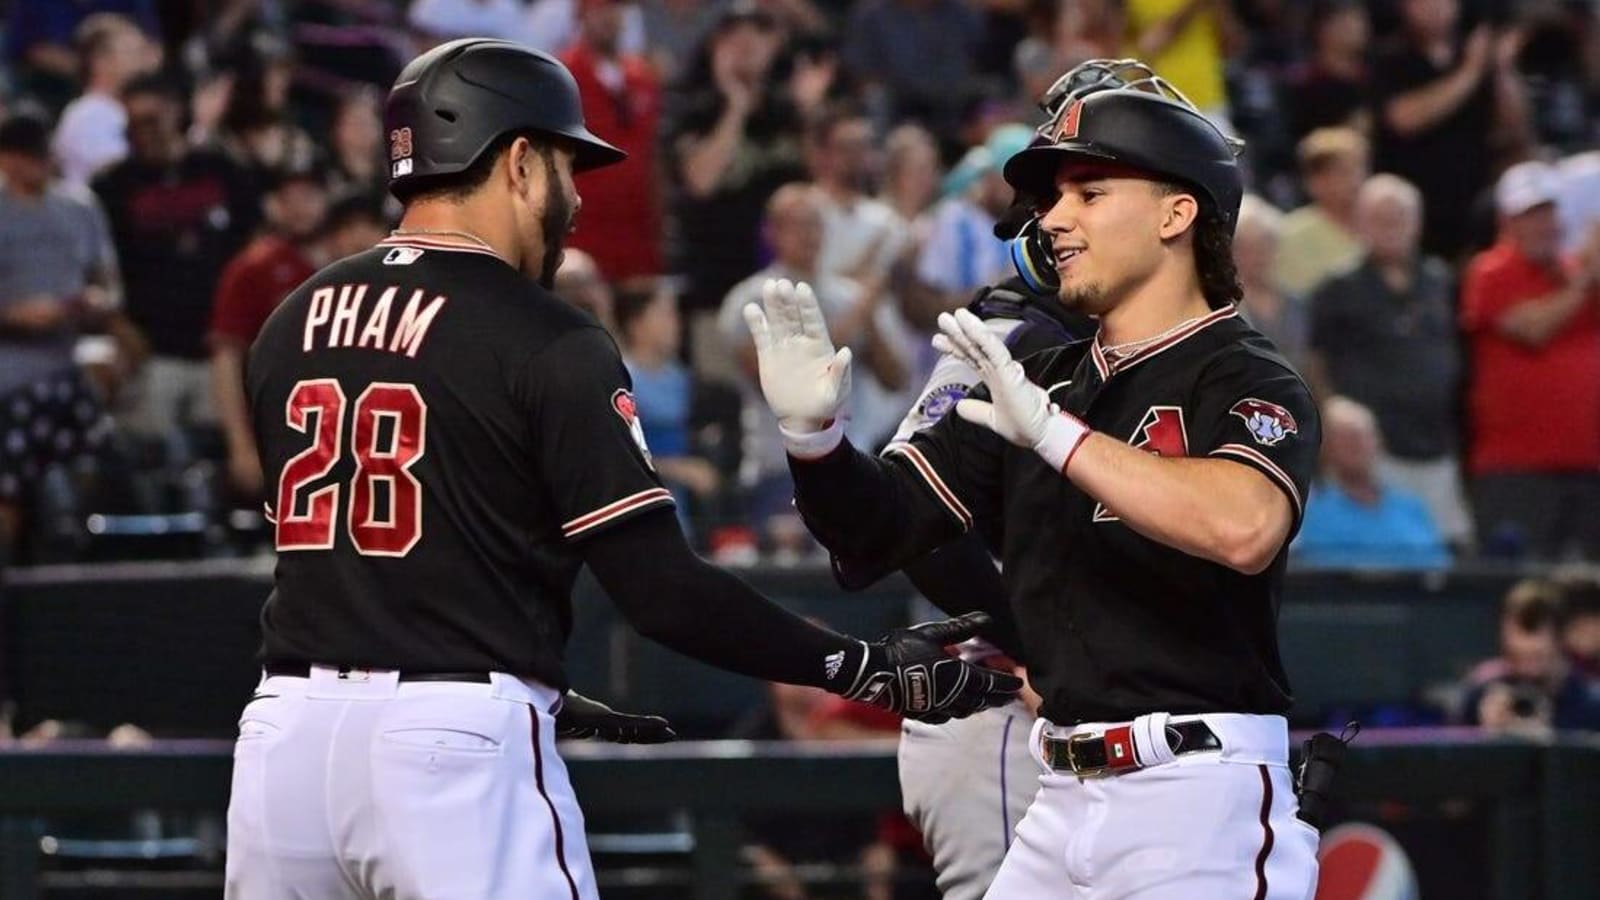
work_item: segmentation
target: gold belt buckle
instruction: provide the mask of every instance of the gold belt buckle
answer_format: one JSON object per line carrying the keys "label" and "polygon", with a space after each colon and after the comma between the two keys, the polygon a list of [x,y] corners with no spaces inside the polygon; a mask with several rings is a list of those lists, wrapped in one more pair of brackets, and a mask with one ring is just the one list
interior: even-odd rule
{"label": "gold belt buckle", "polygon": [[1068,737],[1066,741],[1066,752],[1069,769],[1080,778],[1094,777],[1109,771],[1109,766],[1090,766],[1080,765],[1077,759],[1075,749],[1078,745],[1104,741],[1104,735],[1074,735]]}

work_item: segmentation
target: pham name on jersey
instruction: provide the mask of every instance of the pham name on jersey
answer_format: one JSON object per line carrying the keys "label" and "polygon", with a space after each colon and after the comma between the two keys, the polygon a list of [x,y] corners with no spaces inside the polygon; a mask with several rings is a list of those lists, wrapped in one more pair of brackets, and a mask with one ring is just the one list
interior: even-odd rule
{"label": "pham name on jersey", "polygon": [[436,295],[424,305],[427,292],[420,288],[412,290],[402,309],[395,310],[401,289],[392,285],[384,289],[371,304],[364,307],[370,286],[366,284],[345,284],[315,289],[308,307],[303,329],[303,350],[308,353],[315,349],[364,348],[403,354],[415,358],[434,319],[448,300],[444,295]]}

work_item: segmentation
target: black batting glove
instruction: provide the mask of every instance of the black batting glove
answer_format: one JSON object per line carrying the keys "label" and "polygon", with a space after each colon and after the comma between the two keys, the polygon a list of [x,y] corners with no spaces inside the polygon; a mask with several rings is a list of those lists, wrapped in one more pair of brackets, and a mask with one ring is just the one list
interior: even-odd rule
{"label": "black batting glove", "polygon": [[877,706],[919,721],[936,724],[970,715],[983,709],[1006,704],[1016,698],[1024,683],[1014,676],[964,662],[946,651],[946,646],[963,642],[991,623],[986,613],[974,612],[955,618],[892,631],[874,643],[861,643],[861,651],[835,653],[826,658],[827,690],[851,700]]}
{"label": "black batting glove", "polygon": [[674,741],[677,736],[666,719],[656,716],[621,713],[602,703],[569,690],[564,696],[561,708],[555,718],[557,738],[580,739],[592,738],[609,742],[629,744],[652,744]]}

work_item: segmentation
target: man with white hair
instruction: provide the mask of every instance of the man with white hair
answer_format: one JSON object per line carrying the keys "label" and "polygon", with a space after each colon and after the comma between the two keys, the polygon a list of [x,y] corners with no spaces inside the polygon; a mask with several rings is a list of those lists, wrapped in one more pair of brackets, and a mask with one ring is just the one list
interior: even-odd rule
{"label": "man with white hair", "polygon": [[1471,541],[1472,527],[1459,481],[1457,393],[1462,370],[1454,313],[1454,285],[1446,265],[1419,252],[1423,205],[1416,187],[1394,175],[1382,174],[1367,179],[1357,195],[1355,221],[1366,253],[1355,269],[1326,281],[1312,299],[1311,345],[1318,361],[1316,368],[1324,396],[1338,392],[1370,408],[1376,417],[1387,451],[1379,464],[1385,477],[1419,494],[1448,541],[1465,547]]}
{"label": "man with white hair", "polygon": [[1233,256],[1243,293],[1239,307],[1250,323],[1264,334],[1299,370],[1304,371],[1309,329],[1309,316],[1302,297],[1293,295],[1276,281],[1275,270],[1282,250],[1285,216],[1269,202],[1254,194],[1246,194],[1242,200],[1233,243]]}
{"label": "man with white hair", "polygon": [[128,156],[126,112],[119,98],[122,89],[133,79],[160,67],[161,50],[132,19],[113,13],[95,13],[81,22],[74,35],[84,87],[83,92],[64,109],[52,143],[52,152],[65,182],[78,186],[86,185],[97,173]]}
{"label": "man with white hair", "polygon": [[1573,547],[1592,560],[1600,555],[1600,407],[1600,246],[1591,240],[1570,267],[1560,257],[1561,234],[1556,209],[1563,183],[1553,166],[1532,160],[1507,169],[1495,188],[1500,233],[1496,244],[1473,258],[1466,271],[1462,297],[1463,325],[1471,344],[1473,378],[1469,393],[1471,428],[1469,460],[1480,530],[1495,551],[1558,559]]}
{"label": "man with white hair", "polygon": [[1292,547],[1293,558],[1302,565],[1352,567],[1432,568],[1448,565],[1450,557],[1421,497],[1385,479],[1380,472],[1382,441],[1374,412],[1347,397],[1333,396],[1322,405],[1324,435],[1321,479],[1308,502],[1303,528]]}

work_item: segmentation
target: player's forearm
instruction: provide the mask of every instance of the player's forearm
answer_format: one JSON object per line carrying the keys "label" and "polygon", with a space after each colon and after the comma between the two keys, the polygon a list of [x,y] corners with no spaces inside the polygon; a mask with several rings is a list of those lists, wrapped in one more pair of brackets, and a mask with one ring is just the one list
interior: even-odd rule
{"label": "player's forearm", "polygon": [[795,487],[795,503],[815,537],[828,548],[846,557],[874,560],[892,572],[955,537],[960,531],[944,512],[922,509],[933,502],[910,480],[913,476],[893,463],[859,452],[846,439],[823,457],[806,460],[790,455],[789,464]]}
{"label": "player's forearm", "polygon": [[1068,462],[1067,476],[1131,528],[1151,539],[1248,574],[1262,571],[1279,552],[1293,522],[1288,498],[1262,475],[1242,464],[1227,460],[1199,458],[1167,459],[1098,434],[1090,434]]}
{"label": "player's forearm", "polygon": [[975,611],[987,612],[994,621],[980,635],[1017,661],[1025,661],[1019,630],[1010,606],[1009,596],[1000,572],[983,543],[975,533],[968,534],[905,566],[903,572],[922,595],[941,610],[953,616]]}
{"label": "player's forearm", "polygon": [[583,558],[624,616],[643,636],[678,652],[714,666],[769,681],[827,687],[824,660],[832,653],[859,651],[860,642],[812,624],[769,601],[738,578],[701,560],[687,545],[673,516],[666,509],[647,513],[583,542]]}

